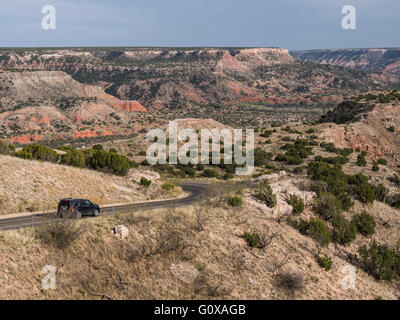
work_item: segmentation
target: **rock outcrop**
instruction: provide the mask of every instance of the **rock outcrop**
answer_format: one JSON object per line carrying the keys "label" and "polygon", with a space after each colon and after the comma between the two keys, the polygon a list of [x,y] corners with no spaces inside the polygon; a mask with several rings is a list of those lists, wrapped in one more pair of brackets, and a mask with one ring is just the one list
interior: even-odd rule
{"label": "rock outcrop", "polygon": [[170,269],[171,273],[177,278],[185,283],[189,285],[194,283],[194,282],[200,273],[194,266],[188,263],[183,262],[175,264],[171,264]]}
{"label": "rock outcrop", "polygon": [[252,194],[244,194],[244,201],[249,205],[255,209],[260,211],[271,217],[278,217],[292,214],[293,209],[287,202],[291,194],[293,194],[303,199],[305,206],[311,206],[313,201],[316,195],[314,192],[305,191],[301,190],[294,184],[292,179],[288,178],[284,171],[283,171],[278,174],[267,175],[259,177],[261,181],[268,179],[273,192],[277,197],[277,202],[276,207],[270,208],[264,203],[255,198]]}
{"label": "rock outcrop", "polygon": [[121,239],[125,239],[129,234],[129,230],[126,226],[122,225],[118,225],[113,228],[112,233],[117,237]]}

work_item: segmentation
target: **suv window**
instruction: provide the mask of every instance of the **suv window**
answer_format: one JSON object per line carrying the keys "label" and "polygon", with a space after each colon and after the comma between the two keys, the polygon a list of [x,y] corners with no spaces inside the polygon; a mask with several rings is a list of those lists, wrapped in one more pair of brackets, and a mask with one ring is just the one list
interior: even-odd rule
{"label": "suv window", "polygon": [[91,202],[88,200],[81,200],[81,205],[91,205]]}
{"label": "suv window", "polygon": [[71,202],[69,201],[63,200],[65,201],[60,201],[60,202],[59,206],[61,207],[70,208],[70,206]]}

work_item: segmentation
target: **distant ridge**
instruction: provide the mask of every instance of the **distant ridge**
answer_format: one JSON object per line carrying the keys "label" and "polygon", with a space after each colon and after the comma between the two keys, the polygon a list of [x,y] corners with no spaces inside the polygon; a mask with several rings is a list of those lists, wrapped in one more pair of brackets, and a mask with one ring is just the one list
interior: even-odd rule
{"label": "distant ridge", "polygon": [[307,61],[322,64],[327,64],[349,68],[361,71],[372,72],[385,72],[393,74],[400,75],[400,48],[355,48],[351,49],[332,49],[310,50],[303,50],[291,51],[290,54],[295,58],[302,61]]}

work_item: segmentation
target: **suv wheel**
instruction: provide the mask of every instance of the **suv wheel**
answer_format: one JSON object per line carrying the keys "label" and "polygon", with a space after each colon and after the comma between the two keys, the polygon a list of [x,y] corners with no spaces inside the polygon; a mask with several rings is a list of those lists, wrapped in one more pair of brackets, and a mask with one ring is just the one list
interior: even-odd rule
{"label": "suv wheel", "polygon": [[98,209],[94,209],[93,216],[96,217],[99,215],[99,210]]}

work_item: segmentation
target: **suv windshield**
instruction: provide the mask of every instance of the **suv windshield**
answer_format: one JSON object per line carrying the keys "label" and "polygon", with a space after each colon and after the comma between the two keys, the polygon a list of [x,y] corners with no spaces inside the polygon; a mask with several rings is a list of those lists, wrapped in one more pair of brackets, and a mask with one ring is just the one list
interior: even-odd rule
{"label": "suv windshield", "polygon": [[59,206],[61,207],[70,208],[70,206],[71,202],[66,200],[63,200],[62,202],[61,200]]}

